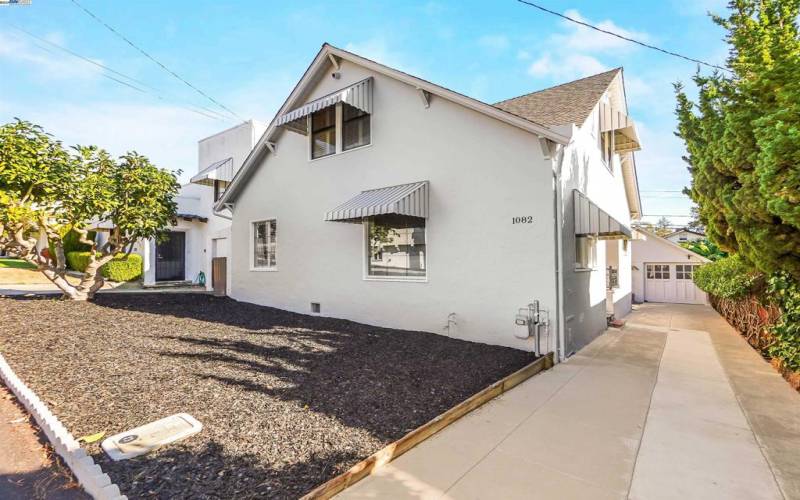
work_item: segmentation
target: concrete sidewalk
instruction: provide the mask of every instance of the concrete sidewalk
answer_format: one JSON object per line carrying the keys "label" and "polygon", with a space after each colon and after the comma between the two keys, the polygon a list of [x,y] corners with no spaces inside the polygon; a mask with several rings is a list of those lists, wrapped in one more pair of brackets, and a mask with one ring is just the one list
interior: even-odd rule
{"label": "concrete sidewalk", "polygon": [[[630,316],[624,330],[608,332],[567,361],[525,383],[469,415],[342,493],[341,498],[743,498],[794,498],[800,479],[796,464],[800,447],[800,397],[776,374],[762,371],[770,368],[710,307],[666,305],[645,305]],[[747,370],[755,370],[769,389],[771,419],[749,405],[763,403],[756,394],[743,395]]]}

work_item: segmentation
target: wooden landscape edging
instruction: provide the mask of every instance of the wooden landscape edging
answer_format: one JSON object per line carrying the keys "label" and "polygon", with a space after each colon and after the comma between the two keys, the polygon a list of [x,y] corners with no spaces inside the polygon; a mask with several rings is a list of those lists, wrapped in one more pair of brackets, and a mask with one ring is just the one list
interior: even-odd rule
{"label": "wooden landscape edging", "polygon": [[302,497],[301,500],[324,499],[330,498],[369,475],[376,469],[390,462],[456,421],[473,410],[479,407],[531,377],[554,366],[553,353],[549,353],[544,356],[487,387],[459,404],[412,431],[355,465],[345,472],[320,485]]}

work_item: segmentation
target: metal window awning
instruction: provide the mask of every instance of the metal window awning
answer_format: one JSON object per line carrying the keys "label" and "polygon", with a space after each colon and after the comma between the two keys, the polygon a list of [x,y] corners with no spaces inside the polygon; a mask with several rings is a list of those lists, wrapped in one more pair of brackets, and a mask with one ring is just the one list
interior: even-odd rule
{"label": "metal window awning", "polygon": [[412,183],[363,191],[359,194],[341,205],[326,213],[325,220],[331,221],[361,223],[364,218],[378,215],[393,214],[424,218],[428,218],[428,181]]}
{"label": "metal window awning", "polygon": [[594,236],[603,239],[630,239],[632,236],[631,230],[609,215],[590,200],[582,193],[578,190],[574,190],[574,214],[575,236]]}
{"label": "metal window awning", "polygon": [[335,105],[340,102],[344,102],[367,113],[372,113],[372,86],[373,78],[369,77],[354,84],[305,104],[278,117],[276,125],[285,127],[290,130],[304,135],[308,134],[306,117],[315,112]]}
{"label": "metal window awning", "polygon": [[190,179],[190,183],[212,186],[215,180],[218,180],[226,182],[231,182],[235,173],[233,167],[233,159],[230,157],[213,163],[201,171]]}
{"label": "metal window awning", "polygon": [[614,148],[616,153],[626,153],[641,150],[640,142],[634,121],[625,114],[615,109],[611,106],[607,104],[601,103],[600,108],[600,128],[601,132],[614,131]]}

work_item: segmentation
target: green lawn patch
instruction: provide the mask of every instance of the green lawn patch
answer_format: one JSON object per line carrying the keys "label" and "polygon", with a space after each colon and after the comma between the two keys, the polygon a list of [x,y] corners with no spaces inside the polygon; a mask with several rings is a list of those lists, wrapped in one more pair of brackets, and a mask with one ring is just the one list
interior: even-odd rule
{"label": "green lawn patch", "polygon": [[0,269],[6,268],[13,269],[36,269],[36,266],[28,262],[21,259],[11,258],[0,258]]}

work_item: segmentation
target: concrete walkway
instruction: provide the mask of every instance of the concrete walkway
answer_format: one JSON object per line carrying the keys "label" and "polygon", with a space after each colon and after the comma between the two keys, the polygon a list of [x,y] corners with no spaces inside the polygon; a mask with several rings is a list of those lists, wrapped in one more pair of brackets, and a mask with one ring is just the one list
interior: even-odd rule
{"label": "concrete walkway", "polygon": [[649,304],[631,314],[623,331],[611,330],[567,361],[537,376],[472,413],[341,494],[340,498],[505,498],[630,498],[767,499],[800,498],[800,397],[709,307]]}

